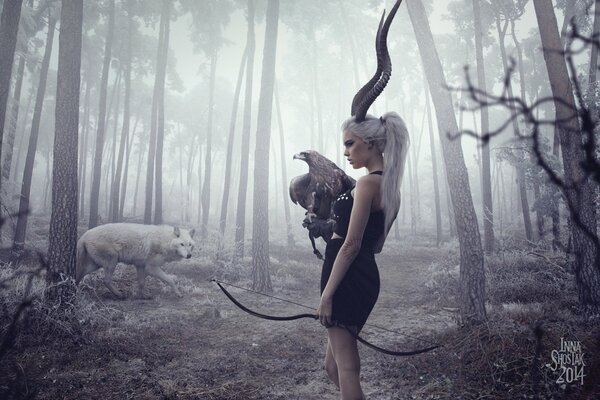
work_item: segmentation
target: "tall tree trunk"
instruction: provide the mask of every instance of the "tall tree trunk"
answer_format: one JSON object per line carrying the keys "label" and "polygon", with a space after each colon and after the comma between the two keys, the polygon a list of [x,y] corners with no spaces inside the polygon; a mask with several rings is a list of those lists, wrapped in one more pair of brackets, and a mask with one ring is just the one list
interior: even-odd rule
{"label": "tall tree trunk", "polygon": [[80,219],[85,213],[85,194],[87,170],[88,139],[89,135],[89,128],[88,130],[89,123],[90,107],[89,103],[90,99],[90,92],[91,92],[89,79],[87,80],[84,104],[84,112],[82,128],[82,143],[80,152],[79,171],[79,179],[80,183],[78,192],[80,197],[79,213]]}
{"label": "tall tree trunk", "polygon": [[199,143],[198,148],[198,159],[199,157],[198,164],[198,217],[197,215],[198,224],[201,224],[202,212],[202,143]]}
{"label": "tall tree trunk", "polygon": [[2,8],[2,13],[0,17],[0,154],[2,154],[2,145],[4,134],[5,118],[8,105],[8,96],[10,87],[15,50],[16,46],[18,29],[22,5],[22,0],[13,0],[9,1],[5,1]]}
{"label": "tall tree trunk", "polygon": [[1,173],[3,181],[8,181],[10,176],[15,137],[19,115],[20,103],[21,94],[25,68],[25,55],[21,55],[19,58],[19,63],[17,71],[17,77],[15,85],[13,100],[8,127],[5,147],[3,156],[4,158]]}
{"label": "tall tree trunk", "polygon": [[430,148],[432,160],[432,168],[434,193],[436,220],[436,246],[439,246],[442,240],[442,228],[441,213],[440,198],[438,176],[437,159],[434,135],[434,130],[432,120],[429,89],[426,87],[426,110],[428,122]]}
{"label": "tall tree trunk", "polygon": [[[533,232],[529,210],[529,206],[527,196],[524,167],[520,165],[516,165],[517,177],[517,183],[519,190],[519,197],[524,226],[527,240],[531,243],[533,240]],[[499,38],[499,42],[504,74],[507,75],[509,71],[508,61],[504,41],[509,22],[505,21],[504,26],[501,26],[500,15],[496,10],[496,25]],[[517,119],[515,116],[516,111],[511,109],[513,133],[517,138],[521,137]],[[507,89],[509,98],[513,98],[512,82],[508,81]],[[517,156],[519,160],[523,160],[523,152],[519,150],[516,150]]]}
{"label": "tall tree trunk", "polygon": [[[488,140],[482,141],[481,155],[482,177],[482,193],[484,240],[484,250],[489,253],[494,251],[493,207],[491,184],[490,157],[490,144]],[[475,45],[477,63],[478,83],[479,90],[486,91],[486,83],[482,41],[482,31],[479,0],[472,0],[473,11],[474,15]],[[489,132],[489,115],[487,107],[482,107],[480,111],[481,117],[481,132],[483,136]]]}
{"label": "tall tree trunk", "polygon": [[190,207],[192,203],[193,173],[193,168],[195,157],[195,141],[197,137],[197,134],[194,134],[189,148],[189,153],[187,171],[187,181],[185,197],[185,216],[184,218],[186,222],[190,222]]}
{"label": "tall tree trunk", "polygon": [[353,74],[355,87],[357,90],[361,87],[360,83],[359,72],[356,47],[353,36],[351,30],[351,26],[348,20],[346,11],[342,0],[339,1],[340,10],[340,14],[342,18],[342,24],[345,32],[344,37],[348,38],[348,43],[351,51],[353,67]]}
{"label": "tall tree trunk", "polygon": [[407,155],[407,162],[406,160],[407,167],[407,171],[409,179],[410,197],[410,220],[411,234],[414,236],[416,233],[416,228],[417,220],[416,222],[415,192],[416,192],[415,187],[413,174],[412,167],[413,163],[412,160],[413,154],[409,151]]}
{"label": "tall tree trunk", "polygon": [[111,56],[115,22],[115,0],[110,0],[109,6],[108,27],[106,38],[100,91],[99,112],[97,123],[97,129],[91,187],[89,219],[88,228],[92,228],[98,225],[98,214],[102,164],[106,121],[106,108],[107,94],[108,78],[110,67]]}
{"label": "tall tree trunk", "polygon": [[235,245],[235,258],[243,258],[244,254],[245,225],[246,215],[246,195],[248,182],[251,124],[252,98],[253,71],[255,48],[254,17],[254,0],[248,0],[248,21],[247,44],[247,58],[244,109],[241,150],[240,153],[240,175],[238,192],[236,222]]}
{"label": "tall tree trunk", "polygon": [[[418,141],[416,146],[413,146],[408,150],[413,152],[413,156],[409,159],[413,162],[413,176],[415,193],[416,219],[417,225],[421,220],[421,202],[417,200],[420,199],[420,190],[418,173],[419,171],[418,164],[418,160],[423,136],[423,132],[425,117],[425,113],[423,113],[422,121],[420,126],[421,128],[418,137]],[[412,127],[415,127],[413,130],[413,141],[415,140],[414,133],[417,129],[413,122]],[[411,122],[415,114],[413,110],[411,110]]]}
{"label": "tall tree trunk", "polygon": [[131,63],[132,41],[133,25],[132,4],[132,0],[127,0],[128,28],[127,48],[125,64],[125,90],[123,123],[120,141],[116,170],[111,191],[111,207],[112,211],[111,220],[118,222],[122,213],[120,206],[120,192],[121,178],[123,166],[123,160],[126,143],[128,142],[130,119],[130,99],[131,77]]}
{"label": "tall tree trunk", "polygon": [[137,127],[139,120],[139,114],[138,114],[135,121],[133,128],[127,142],[125,158],[125,165],[124,167],[120,190],[119,209],[119,213],[118,217],[119,221],[123,221],[124,211],[124,206],[127,192],[127,188],[129,169],[129,163],[131,154],[131,150]]}
{"label": "tall tree trunk", "polygon": [[113,89],[113,93],[116,93],[116,103],[114,109],[113,124],[112,128],[113,132],[112,139],[110,143],[111,149],[107,165],[111,166],[106,172],[106,178],[105,182],[106,188],[105,193],[105,209],[107,213],[107,220],[114,222],[113,217],[112,219],[113,213],[111,198],[112,198],[112,186],[114,179],[116,167],[117,138],[117,134],[119,122],[121,93],[121,79],[122,71],[120,68],[117,75],[117,82]]}
{"label": "tall tree trunk", "polygon": [[159,33],[159,40],[157,50],[156,70],[153,94],[151,114],[151,125],[148,152],[146,176],[145,198],[144,221],[145,224],[152,224],[152,211],[154,187],[155,164],[156,148],[157,146],[158,114],[160,91],[160,79],[161,72],[164,46],[165,32],[165,27],[166,23],[165,16],[169,8],[168,2],[163,0]]}
{"label": "tall tree trunk", "polygon": [[212,166],[212,130],[214,110],[214,91],[216,75],[216,67],[218,56],[218,50],[216,47],[212,49],[211,56],[210,83],[209,82],[207,125],[207,141],[205,161],[204,178],[202,193],[202,217],[201,234],[202,238],[206,238],[208,230],[208,223],[210,211],[211,184]]}
{"label": "tall tree trunk", "polygon": [[313,82],[314,103],[316,110],[317,124],[317,128],[316,132],[318,136],[318,147],[319,151],[324,151],[325,147],[324,142],[323,121],[320,89],[319,85],[318,62],[318,52],[315,30],[312,30],[312,63]]}
{"label": "tall tree trunk", "polygon": [[49,13],[48,31],[44,55],[42,62],[34,112],[31,128],[31,131],[23,176],[20,200],[19,205],[19,214],[16,227],[13,248],[16,251],[23,250],[26,234],[31,186],[34,164],[37,148],[42,111],[46,88],[47,78],[53,43],[56,18]]}
{"label": "tall tree trunk", "polygon": [[77,196],[78,176],[77,172],[80,78],[81,50],[83,11],[83,0],[63,0],[62,5],[59,41],[59,52],[55,120],[52,197],[52,210],[50,222],[48,253],[49,268],[48,279],[52,281],[58,281],[62,273],[71,277],[75,276],[77,233],[77,211],[78,205]]}
{"label": "tall tree trunk", "polygon": [[410,17],[417,41],[422,61],[424,66],[436,112],[443,152],[446,165],[446,174],[450,189],[460,247],[461,264],[460,269],[460,322],[468,325],[486,320],[485,301],[485,282],[483,260],[483,253],[479,229],[471,195],[467,171],[464,161],[460,140],[450,140],[446,132],[459,132],[452,104],[451,94],[446,90],[447,86],[442,67],[433,39],[423,3],[408,0],[407,4]]}
{"label": "tall tree trunk", "polygon": [[260,291],[271,291],[272,287],[270,278],[269,247],[269,209],[268,205],[269,171],[269,159],[270,137],[276,57],[279,10],[279,0],[269,0],[267,9],[262,71],[257,124],[257,132],[255,154],[253,215],[252,258],[252,271],[253,289]]}
{"label": "tall tree trunk", "polygon": [[158,92],[158,102],[157,106],[158,118],[156,154],[155,179],[156,179],[155,194],[155,208],[154,223],[158,225],[163,223],[162,210],[162,161],[165,125],[164,108],[164,101],[166,70],[168,59],[168,55],[170,31],[170,0],[163,0],[163,12],[164,22],[163,55],[161,60],[160,77]]}
{"label": "tall tree trunk", "polygon": [[[20,140],[17,149],[17,156],[14,165],[12,176],[12,181],[18,181],[18,175],[23,168],[20,168],[22,155],[24,152],[24,143],[26,139],[27,122],[32,103],[35,96],[36,92],[34,85],[30,86],[30,93],[28,97],[27,105],[24,113],[21,119],[21,135],[19,135]],[[38,86],[39,88],[39,81]]]}
{"label": "tall tree trunk", "polygon": [[[143,155],[145,151],[144,145],[147,141],[140,137],[140,143],[138,165],[136,175],[136,179],[135,183],[133,201],[132,212],[132,216],[135,217],[136,215],[139,187],[140,179],[143,160]],[[146,126],[143,127],[146,128]]]}
{"label": "tall tree trunk", "polygon": [[152,224],[152,219],[153,189],[154,181],[155,154],[156,152],[157,108],[158,99],[157,96],[157,90],[155,87],[151,109],[151,126],[148,147],[148,155],[146,161],[145,199],[144,204],[144,224]]}
{"label": "tall tree trunk", "polygon": [[560,35],[560,37],[563,48],[567,48],[571,41],[573,40],[568,33],[569,33],[569,26],[574,18],[576,13],[576,9],[575,4],[577,0],[566,0],[564,12],[564,17]]}
{"label": "tall tree trunk", "polygon": [[46,215],[48,211],[48,193],[50,188],[51,180],[51,169],[50,164],[51,154],[51,150],[52,149],[48,148],[46,154],[46,166],[45,170],[46,174],[46,178],[44,184],[44,189],[43,210]]}
{"label": "tall tree trunk", "polygon": [[278,86],[276,82],[275,83],[274,91],[276,110],[277,108],[277,117],[280,136],[280,148],[282,172],[282,191],[285,216],[286,220],[287,236],[287,243],[289,247],[295,246],[291,222],[287,182],[288,182],[287,173],[287,164],[285,160],[285,141],[284,128],[282,119],[279,99]]}
{"label": "tall tree trunk", "polygon": [[598,40],[600,33],[600,1],[595,0],[593,24],[592,37],[595,38],[595,44],[592,44],[591,47],[590,60],[588,72],[588,87],[596,83],[596,79],[598,67]]}
{"label": "tall tree trunk", "polygon": [[583,168],[585,157],[582,146],[582,136],[577,115],[577,109],[564,57],[558,50],[561,46],[556,18],[551,3],[543,0],[533,0],[543,47],[543,51],[555,105],[557,124],[562,152],[564,172],[564,184],[562,190],[566,198],[571,218],[571,230],[575,257],[574,268],[579,300],[586,316],[600,313],[600,255],[598,242],[596,212],[593,199],[594,193],[593,181]]}
{"label": "tall tree trunk", "polygon": [[[515,20],[510,20],[511,28],[511,35],[517,51],[517,58],[519,74],[520,88],[520,95],[522,100],[526,101],[525,75],[524,70],[522,48],[520,43],[517,38],[515,30]],[[542,213],[538,207],[536,210],[536,224],[539,240],[543,239],[544,235],[544,222]],[[540,190],[539,181],[534,177],[532,181],[532,184],[534,192],[534,197],[537,204],[541,195]],[[535,165],[535,158],[534,154],[530,152],[529,157],[532,166]]]}
{"label": "tall tree trunk", "polygon": [[[225,166],[225,174],[223,188],[223,193],[221,205],[220,224],[220,232],[221,238],[224,238],[227,216],[229,195],[231,183],[232,158],[233,148],[239,101],[241,89],[244,70],[246,63],[247,53],[247,49],[245,49],[241,60],[235,91],[230,122],[229,135],[228,135]],[[222,246],[223,239],[221,239],[220,243]]]}

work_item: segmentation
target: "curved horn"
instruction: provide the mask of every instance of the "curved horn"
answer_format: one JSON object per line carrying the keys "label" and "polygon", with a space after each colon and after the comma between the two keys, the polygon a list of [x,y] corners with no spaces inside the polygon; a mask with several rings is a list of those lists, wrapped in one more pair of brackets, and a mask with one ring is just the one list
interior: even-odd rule
{"label": "curved horn", "polygon": [[381,93],[387,84],[391,76],[391,61],[387,46],[387,35],[392,21],[402,1],[403,0],[397,0],[384,22],[385,10],[383,14],[378,29],[376,37],[377,67],[375,74],[356,94],[352,103],[351,114],[357,122],[363,122],[369,107]]}

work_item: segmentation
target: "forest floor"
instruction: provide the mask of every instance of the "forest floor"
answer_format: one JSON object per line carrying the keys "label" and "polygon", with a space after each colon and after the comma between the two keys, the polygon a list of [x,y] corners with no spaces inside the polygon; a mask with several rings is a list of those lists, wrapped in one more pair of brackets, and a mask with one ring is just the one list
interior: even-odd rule
{"label": "forest floor", "polygon": [[[134,267],[119,266],[114,283],[129,299],[117,300],[102,283],[102,273],[94,273],[85,280],[67,308],[68,316],[58,317],[56,309],[34,305],[0,371],[0,397],[52,399],[337,399],[340,394],[326,377],[322,366],[327,332],[318,322],[308,319],[286,322],[261,320],[241,311],[224,296],[210,278],[220,278],[248,288],[250,261],[235,266],[200,254],[193,258],[165,266],[166,272],[177,275],[183,298],[178,298],[164,283],[147,277],[148,301],[132,298],[137,288]],[[453,293],[457,287],[458,259],[455,249],[390,243],[377,258],[382,282],[379,300],[368,322],[395,332],[367,325],[361,335],[381,347],[402,350],[424,348],[435,342],[445,345],[431,352],[409,357],[388,356],[360,345],[362,365],[362,383],[367,399],[532,398],[594,398],[591,380],[598,382],[598,329],[571,312],[574,302],[566,273],[544,273],[539,270],[561,268],[552,259],[523,255],[490,261],[488,265],[506,265],[488,274],[488,324],[469,330],[457,328]],[[306,246],[290,251],[271,246],[272,295],[315,307],[319,297],[320,262]],[[544,364],[551,364],[551,351],[560,347],[560,338],[582,341],[585,362],[583,383],[556,384],[557,374]],[[254,310],[273,315],[287,315],[311,312],[296,305],[228,287],[241,302]],[[516,279],[512,265],[538,274]],[[538,353],[532,327],[544,326]],[[528,298],[507,301],[501,299],[514,292]],[[547,295],[556,298],[560,294],[562,301],[549,305]],[[561,293],[550,293],[556,285],[563,285]],[[536,267],[522,267],[522,259]],[[3,298],[4,313],[10,309]],[[2,335],[7,325],[3,316]]]}

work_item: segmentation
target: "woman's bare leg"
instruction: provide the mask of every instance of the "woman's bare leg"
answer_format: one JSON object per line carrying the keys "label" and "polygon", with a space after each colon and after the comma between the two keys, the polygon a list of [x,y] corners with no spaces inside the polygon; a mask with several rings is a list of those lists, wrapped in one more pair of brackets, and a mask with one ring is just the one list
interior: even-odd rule
{"label": "woman's bare leg", "polygon": [[339,383],[338,370],[335,358],[334,358],[332,349],[330,341],[328,340],[325,359],[324,363],[326,373],[330,380],[339,388]]}
{"label": "woman's bare leg", "polygon": [[360,360],[356,340],[346,328],[340,327],[329,327],[328,334],[330,347],[337,366],[340,391],[342,400],[363,400],[364,398],[360,383]]}

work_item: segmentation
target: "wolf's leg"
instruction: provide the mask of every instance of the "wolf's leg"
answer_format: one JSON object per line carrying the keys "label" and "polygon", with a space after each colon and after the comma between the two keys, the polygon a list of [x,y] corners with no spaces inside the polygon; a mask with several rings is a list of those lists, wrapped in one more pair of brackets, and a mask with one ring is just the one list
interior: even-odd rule
{"label": "wolf's leg", "polygon": [[85,276],[101,268],[101,266],[97,264],[96,264],[93,260],[89,259],[84,261],[84,265],[79,272],[78,270],[77,283],[81,282]]}
{"label": "wolf's leg", "polygon": [[178,297],[182,297],[182,295],[175,283],[172,276],[167,274],[158,266],[148,265],[146,268],[146,272],[150,275],[159,279],[167,283],[171,287]]}
{"label": "wolf's leg", "polygon": [[112,293],[117,297],[124,300],[125,296],[120,292],[119,292],[113,284],[112,281],[113,274],[117,264],[116,262],[106,262],[103,266],[105,270],[104,282],[105,284]]}
{"label": "wolf's leg", "polygon": [[137,297],[141,299],[145,299],[147,298],[144,294],[145,280],[147,273],[144,265],[138,266],[136,265],[138,284],[138,292]]}

